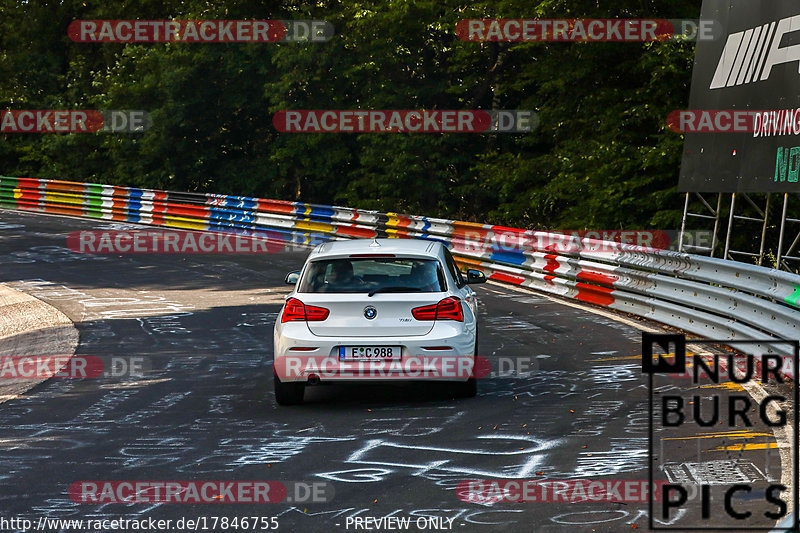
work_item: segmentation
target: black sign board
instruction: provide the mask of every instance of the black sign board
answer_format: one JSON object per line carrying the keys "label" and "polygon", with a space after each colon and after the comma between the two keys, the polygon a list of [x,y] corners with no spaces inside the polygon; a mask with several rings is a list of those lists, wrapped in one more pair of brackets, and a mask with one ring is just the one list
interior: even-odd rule
{"label": "black sign board", "polygon": [[[714,40],[698,40],[692,82],[689,109],[694,110],[726,110],[751,111],[748,131],[730,127],[737,131],[691,132],[693,128],[685,128],[686,134],[679,186],[680,192],[800,192],[800,32],[800,0],[704,0],[701,19],[719,22],[725,31]],[[707,129],[724,129],[736,119],[735,115],[724,113],[705,116]],[[702,123],[695,114],[695,127]]]}

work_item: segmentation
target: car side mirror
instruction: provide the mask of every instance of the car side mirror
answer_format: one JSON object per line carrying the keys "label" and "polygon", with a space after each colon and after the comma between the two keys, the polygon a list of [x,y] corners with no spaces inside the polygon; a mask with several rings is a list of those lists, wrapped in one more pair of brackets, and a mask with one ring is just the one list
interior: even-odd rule
{"label": "car side mirror", "polygon": [[295,271],[288,273],[285,278],[285,283],[291,285],[296,285],[300,277],[300,271]]}
{"label": "car side mirror", "polygon": [[486,282],[486,278],[485,274],[481,271],[476,269],[467,269],[467,278],[466,280],[467,284],[478,284]]}

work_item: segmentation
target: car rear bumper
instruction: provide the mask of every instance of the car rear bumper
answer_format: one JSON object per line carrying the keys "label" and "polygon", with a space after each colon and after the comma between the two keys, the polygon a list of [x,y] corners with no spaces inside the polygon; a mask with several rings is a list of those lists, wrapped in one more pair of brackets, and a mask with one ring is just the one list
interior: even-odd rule
{"label": "car rear bumper", "polygon": [[[464,382],[474,375],[475,349],[475,327],[467,328],[461,323],[437,323],[428,335],[413,337],[324,337],[312,335],[305,324],[283,324],[281,328],[276,328],[274,342],[274,373],[284,382],[339,382],[427,380],[436,381]],[[342,361],[339,357],[340,346],[400,346],[402,352],[399,360],[383,361]]]}

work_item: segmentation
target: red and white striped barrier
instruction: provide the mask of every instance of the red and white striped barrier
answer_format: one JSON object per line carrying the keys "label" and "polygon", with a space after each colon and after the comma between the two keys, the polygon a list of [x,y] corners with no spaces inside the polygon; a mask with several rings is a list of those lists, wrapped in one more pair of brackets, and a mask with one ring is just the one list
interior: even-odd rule
{"label": "red and white striped barrier", "polygon": [[[748,341],[793,340],[800,338],[800,276],[772,269],[671,251],[560,234],[418,216],[237,196],[174,192],[65,181],[0,177],[0,207],[190,230],[223,232],[250,235],[268,231],[270,239],[289,244],[311,245],[334,239],[385,237],[435,239],[446,243],[462,265],[483,269],[490,279],[522,286],[647,318],[711,339]],[[788,345],[752,345],[752,352],[794,356]]]}

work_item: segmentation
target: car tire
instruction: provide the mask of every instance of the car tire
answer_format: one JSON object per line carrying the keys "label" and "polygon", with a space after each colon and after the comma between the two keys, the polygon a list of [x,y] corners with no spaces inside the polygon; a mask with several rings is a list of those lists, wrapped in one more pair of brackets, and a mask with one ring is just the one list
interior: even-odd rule
{"label": "car tire", "polygon": [[280,380],[277,375],[274,375],[274,382],[275,398],[278,405],[284,406],[302,404],[304,399],[305,384],[301,382],[297,382],[285,383]]}
{"label": "car tire", "polygon": [[473,377],[469,378],[466,382],[453,384],[452,390],[455,397],[462,398],[471,398],[477,396],[477,380],[474,376],[474,370],[477,363],[478,342],[477,333],[476,333],[475,347],[473,353]]}
{"label": "car tire", "polygon": [[477,382],[476,378],[472,377],[467,380],[466,382],[454,384],[452,389],[455,397],[462,398],[471,398],[477,396]]}

